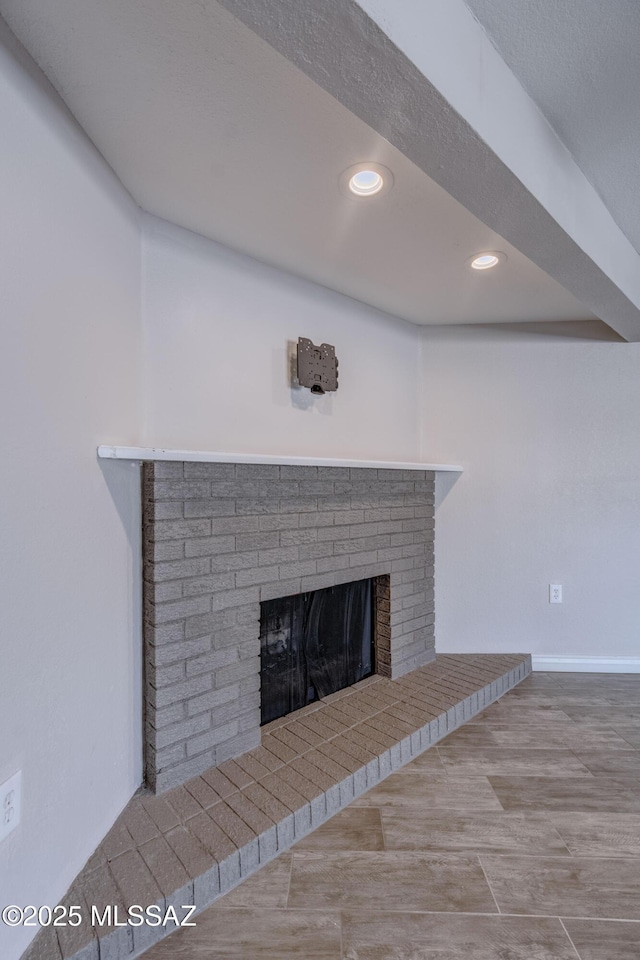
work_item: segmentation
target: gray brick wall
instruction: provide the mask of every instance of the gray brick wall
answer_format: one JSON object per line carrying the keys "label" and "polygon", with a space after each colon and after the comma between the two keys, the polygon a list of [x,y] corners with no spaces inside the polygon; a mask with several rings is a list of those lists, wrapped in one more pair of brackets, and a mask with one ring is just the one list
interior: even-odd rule
{"label": "gray brick wall", "polygon": [[375,591],[383,609],[376,628],[378,672],[396,678],[434,659],[434,474],[430,472],[360,468],[165,462],[143,464],[143,509],[146,767],[148,783],[160,793],[260,743],[260,663],[259,622],[261,601],[370,577],[387,577]]}

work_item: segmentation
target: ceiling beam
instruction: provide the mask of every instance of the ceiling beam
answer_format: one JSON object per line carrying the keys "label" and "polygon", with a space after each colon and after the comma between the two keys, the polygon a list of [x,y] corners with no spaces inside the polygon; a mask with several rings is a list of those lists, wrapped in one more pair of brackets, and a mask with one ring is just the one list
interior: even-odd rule
{"label": "ceiling beam", "polygon": [[555,279],[626,340],[640,341],[640,258],[586,177],[461,0],[268,0],[219,0],[225,8],[398,149],[470,211]]}

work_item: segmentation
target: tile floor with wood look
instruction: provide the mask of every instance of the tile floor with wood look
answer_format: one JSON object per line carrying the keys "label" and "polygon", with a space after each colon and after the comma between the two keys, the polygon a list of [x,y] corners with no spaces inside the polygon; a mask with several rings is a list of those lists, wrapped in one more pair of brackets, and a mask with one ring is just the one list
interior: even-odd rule
{"label": "tile floor with wood look", "polygon": [[196,928],[178,932],[146,952],[144,960],[468,960],[638,960],[640,956],[640,675],[535,674],[429,751],[395,773],[199,915]]}

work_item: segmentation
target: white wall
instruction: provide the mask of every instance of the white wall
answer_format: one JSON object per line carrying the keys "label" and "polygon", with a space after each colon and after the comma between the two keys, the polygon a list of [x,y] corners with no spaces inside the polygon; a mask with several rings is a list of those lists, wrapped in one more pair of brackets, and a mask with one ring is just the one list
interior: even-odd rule
{"label": "white wall", "polygon": [[[95,452],[98,442],[139,440],[140,330],[140,240],[137,208],[47,87],[4,31],[0,31],[0,223],[0,412],[2,447],[0,470],[1,533],[0,538],[0,783],[20,768],[23,772],[22,825],[0,845],[0,905],[56,903],[140,782],[140,696],[138,611],[134,599],[138,586],[139,506],[136,468],[126,464],[99,465]],[[0,957],[16,960],[34,931],[0,926]]]}
{"label": "white wall", "polygon": [[[525,651],[540,655],[590,657],[639,657],[640,587],[640,345],[541,335],[511,329],[429,328],[423,332],[423,454],[436,460],[463,463],[466,472],[453,484],[441,479],[436,539],[437,650],[441,651]],[[564,584],[564,604],[548,604],[548,583]]]}
{"label": "white wall", "polygon": [[[324,288],[282,272],[157,219],[146,216],[144,236],[144,311],[147,371],[145,384],[146,410],[145,444],[207,450],[414,460],[418,447],[418,329]],[[287,342],[297,343],[298,335],[335,344],[339,361],[339,391],[314,399],[307,390],[289,388]]]}

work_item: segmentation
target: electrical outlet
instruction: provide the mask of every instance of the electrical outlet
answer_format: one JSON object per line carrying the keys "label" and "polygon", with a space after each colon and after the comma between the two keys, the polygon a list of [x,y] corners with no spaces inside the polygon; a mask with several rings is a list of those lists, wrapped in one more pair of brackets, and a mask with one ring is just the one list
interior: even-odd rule
{"label": "electrical outlet", "polygon": [[563,602],[562,595],[562,584],[549,584],[549,603],[555,604],[559,604]]}
{"label": "electrical outlet", "polygon": [[20,822],[21,816],[21,771],[20,770],[0,786],[0,842],[16,828]]}

